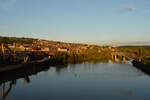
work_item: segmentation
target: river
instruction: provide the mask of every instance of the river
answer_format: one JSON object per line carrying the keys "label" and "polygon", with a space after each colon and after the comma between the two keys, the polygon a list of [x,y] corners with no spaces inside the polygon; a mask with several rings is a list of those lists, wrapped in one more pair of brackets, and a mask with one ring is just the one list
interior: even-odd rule
{"label": "river", "polygon": [[145,100],[150,98],[150,77],[146,74],[132,66],[133,65],[129,62],[124,63],[126,64],[118,64],[110,62],[106,63],[91,63],[85,62],[87,63],[75,64],[70,64],[62,66],[45,66],[40,68],[35,66],[29,69],[25,69],[21,70],[15,72],[1,73],[0,80],[1,84],[0,85],[0,92],[1,100]]}

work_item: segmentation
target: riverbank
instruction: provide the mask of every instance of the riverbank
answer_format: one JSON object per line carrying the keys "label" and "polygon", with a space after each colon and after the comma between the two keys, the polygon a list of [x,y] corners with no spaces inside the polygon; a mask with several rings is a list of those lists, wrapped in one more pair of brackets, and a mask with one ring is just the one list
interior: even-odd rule
{"label": "riverbank", "polygon": [[150,75],[150,64],[144,62],[140,62],[137,60],[133,60],[132,62],[133,66],[148,74]]}

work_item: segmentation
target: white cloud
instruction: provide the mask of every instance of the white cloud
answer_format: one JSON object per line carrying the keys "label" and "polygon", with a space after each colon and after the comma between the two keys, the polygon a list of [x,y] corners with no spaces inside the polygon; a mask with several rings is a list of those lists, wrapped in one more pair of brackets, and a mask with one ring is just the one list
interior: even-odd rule
{"label": "white cloud", "polygon": [[113,9],[122,13],[123,12],[128,12],[137,11],[139,9],[137,8],[136,8],[130,5],[127,6],[123,6],[119,8],[117,8]]}
{"label": "white cloud", "polygon": [[10,8],[15,4],[16,4],[16,0],[0,0],[0,10],[5,10],[6,11]]}

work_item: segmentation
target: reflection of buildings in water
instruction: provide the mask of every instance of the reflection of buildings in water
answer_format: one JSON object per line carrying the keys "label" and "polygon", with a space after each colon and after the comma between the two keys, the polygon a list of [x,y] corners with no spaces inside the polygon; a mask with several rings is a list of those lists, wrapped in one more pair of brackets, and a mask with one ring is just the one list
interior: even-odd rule
{"label": "reflection of buildings in water", "polygon": [[1,71],[0,76],[4,76],[5,77],[0,77],[0,86],[2,87],[2,91],[1,98],[3,100],[7,97],[11,90],[14,85],[16,85],[16,83],[17,79],[24,78],[24,83],[30,83],[30,77],[28,76],[35,75],[40,72],[43,71],[47,71],[49,69],[49,65],[30,65],[30,66],[22,68],[23,69],[19,69],[12,71],[6,72],[2,72]]}

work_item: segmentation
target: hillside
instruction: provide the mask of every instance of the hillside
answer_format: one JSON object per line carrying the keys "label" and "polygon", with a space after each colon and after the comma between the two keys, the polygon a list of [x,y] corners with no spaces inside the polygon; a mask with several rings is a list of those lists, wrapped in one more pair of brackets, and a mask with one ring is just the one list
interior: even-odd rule
{"label": "hillside", "polygon": [[15,43],[28,44],[32,44],[34,40],[38,40],[36,39],[31,38],[27,38],[21,37],[23,38],[11,37],[6,37],[0,36],[0,43],[7,43],[8,44]]}

